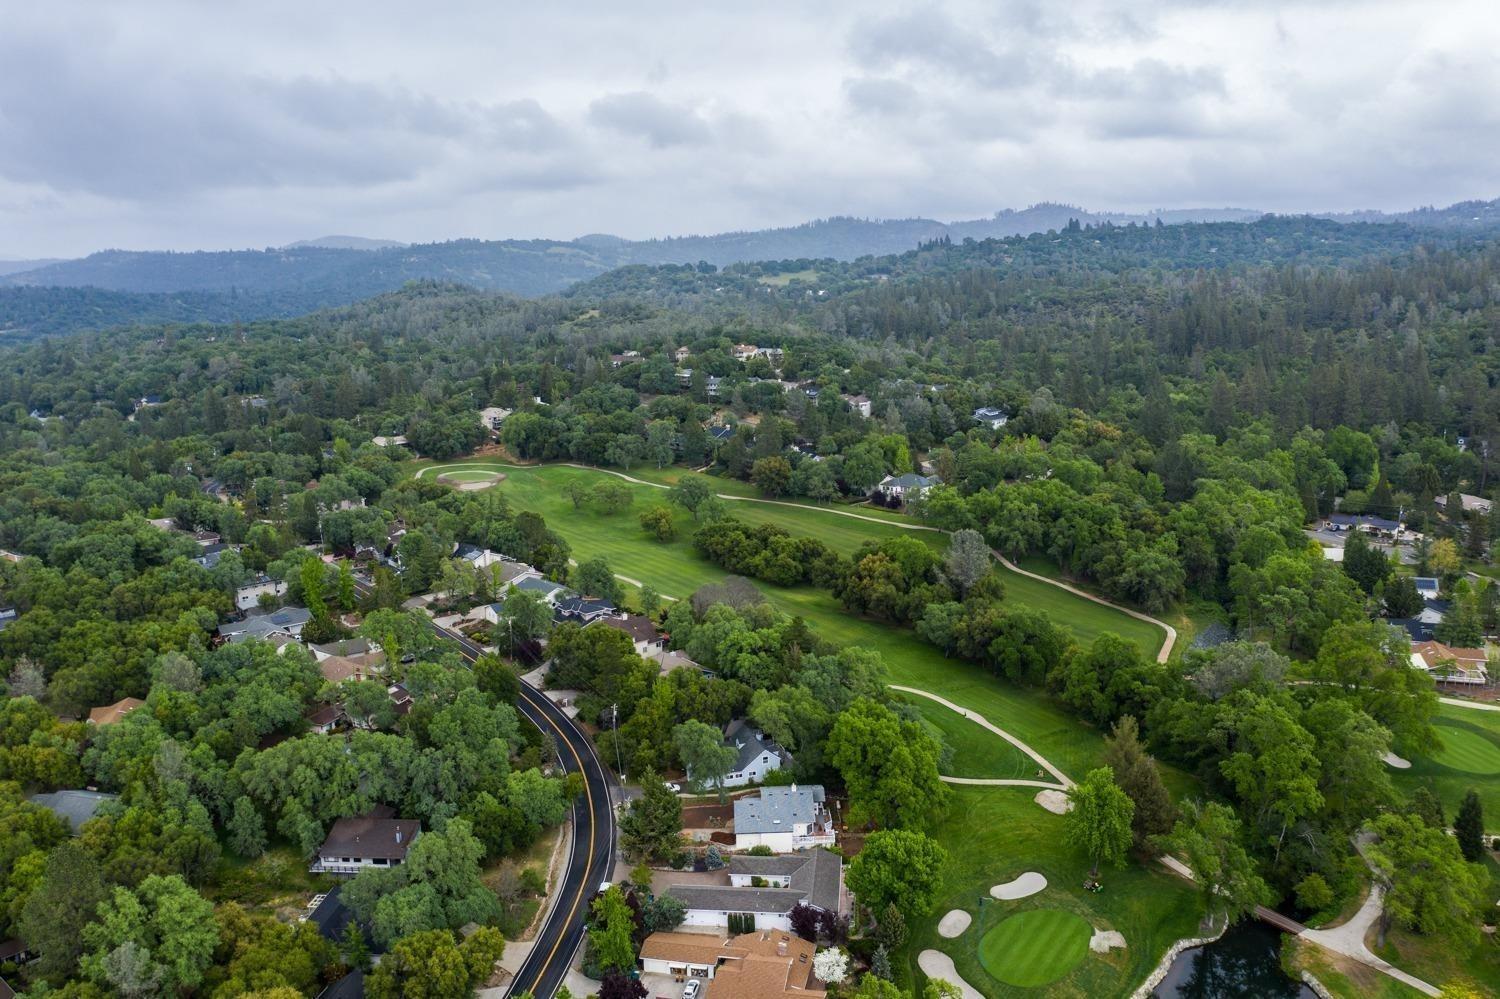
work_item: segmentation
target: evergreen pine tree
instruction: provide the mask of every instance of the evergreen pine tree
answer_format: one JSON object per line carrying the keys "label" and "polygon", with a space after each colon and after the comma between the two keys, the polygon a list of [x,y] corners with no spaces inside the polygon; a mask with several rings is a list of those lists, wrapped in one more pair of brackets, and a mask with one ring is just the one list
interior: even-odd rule
{"label": "evergreen pine tree", "polygon": [[1482,806],[1476,792],[1471,789],[1466,794],[1455,817],[1454,826],[1455,835],[1459,846],[1466,860],[1476,863],[1482,859],[1484,850],[1483,823]]}

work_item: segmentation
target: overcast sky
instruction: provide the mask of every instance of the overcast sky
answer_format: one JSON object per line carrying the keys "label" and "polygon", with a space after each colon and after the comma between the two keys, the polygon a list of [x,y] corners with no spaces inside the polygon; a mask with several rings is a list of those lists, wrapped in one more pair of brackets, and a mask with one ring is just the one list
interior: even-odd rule
{"label": "overcast sky", "polygon": [[1229,206],[1285,210],[1397,208],[1500,196],[1500,26],[1493,0],[1289,3],[994,0],[972,3],[586,3],[187,2],[98,2],[6,3],[0,33],[0,258],[78,255],[98,249],[263,247],[335,232],[423,242],[458,237],[555,237],[605,231],[633,238],[791,224],[822,216],[971,218],[1048,199],[1099,209]]}

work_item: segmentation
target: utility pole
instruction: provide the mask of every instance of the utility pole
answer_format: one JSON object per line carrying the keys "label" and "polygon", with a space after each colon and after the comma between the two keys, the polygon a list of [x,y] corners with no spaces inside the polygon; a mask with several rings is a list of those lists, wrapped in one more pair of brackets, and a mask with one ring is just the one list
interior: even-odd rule
{"label": "utility pole", "polygon": [[617,773],[623,783],[626,776],[624,772],[618,735],[618,722],[617,703],[611,705],[612,713],[612,725],[613,739],[616,748],[617,762]]}

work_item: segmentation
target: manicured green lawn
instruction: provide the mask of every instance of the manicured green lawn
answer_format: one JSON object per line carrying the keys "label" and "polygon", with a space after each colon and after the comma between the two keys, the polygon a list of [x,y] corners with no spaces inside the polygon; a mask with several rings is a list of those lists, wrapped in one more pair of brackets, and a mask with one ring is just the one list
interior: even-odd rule
{"label": "manicured green lawn", "polygon": [[[1155,867],[1148,868],[1132,861],[1123,869],[1106,868],[1102,875],[1105,891],[1095,894],[1082,889],[1089,865],[1083,857],[1062,846],[1063,819],[1036,806],[1031,789],[954,786],[948,814],[935,824],[933,833],[951,856],[931,915],[912,921],[910,942],[902,955],[910,982],[919,988],[925,979],[916,965],[916,956],[928,947],[945,952],[954,960],[959,975],[989,997],[1049,996],[1124,996],[1145,977],[1172,942],[1196,933],[1201,912],[1197,894],[1189,884]],[[981,942],[990,930],[1017,914],[1040,910],[1075,914],[1094,929],[1119,931],[1128,945],[1101,955],[1085,949],[1082,960],[1051,984],[1030,989],[1004,983],[987,971],[980,955]],[[1011,880],[1029,869],[1044,874],[1049,886],[1038,894],[1019,901],[997,901],[988,895],[989,886]],[[937,934],[937,922],[950,909],[964,909],[976,918],[968,930],[949,940]]]}
{"label": "manicured green lawn", "polygon": [[1009,743],[983,727],[942,705],[927,699],[909,695],[902,695],[916,708],[923,718],[937,729],[951,753],[947,763],[940,771],[946,776],[973,778],[1026,779],[1033,778],[1037,769],[1036,763]]}
{"label": "manicured green lawn", "polygon": [[1441,704],[1434,726],[1444,746],[1431,756],[1413,758],[1410,770],[1391,770],[1393,780],[1401,792],[1408,795],[1419,786],[1426,786],[1438,796],[1443,805],[1447,819],[1451,822],[1464,795],[1471,789],[1478,792],[1484,812],[1486,830],[1493,832],[1500,831],[1500,713]]}
{"label": "manicured green lawn", "polygon": [[979,945],[979,961],[993,977],[1009,985],[1031,987],[1048,984],[1064,976],[1082,961],[1087,952],[1092,931],[1088,922],[1077,914],[1061,910],[1035,909],[1008,917],[986,932]]}

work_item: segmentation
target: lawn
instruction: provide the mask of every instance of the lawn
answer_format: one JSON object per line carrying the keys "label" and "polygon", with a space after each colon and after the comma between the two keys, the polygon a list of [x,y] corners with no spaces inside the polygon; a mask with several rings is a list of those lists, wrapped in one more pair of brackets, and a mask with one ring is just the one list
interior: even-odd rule
{"label": "lawn", "polygon": [[1422,993],[1374,969],[1314,944],[1295,938],[1284,938],[1282,966],[1292,978],[1299,978],[1302,971],[1309,971],[1338,999],[1420,999]]}
{"label": "lawn", "polygon": [[1500,832],[1500,712],[1478,710],[1441,704],[1434,725],[1443,747],[1431,756],[1413,758],[1411,769],[1390,771],[1401,793],[1409,795],[1418,786],[1428,786],[1442,802],[1447,818],[1451,821],[1464,795],[1471,788],[1478,792],[1484,812],[1486,831]]}
{"label": "lawn", "polygon": [[973,778],[1027,779],[1036,777],[1037,764],[1012,745],[976,723],[963,717],[949,708],[925,698],[905,696],[922,717],[936,729],[951,753],[941,772],[946,776]]}
{"label": "lawn", "polygon": [[[936,824],[935,835],[951,856],[931,915],[912,923],[910,942],[903,955],[910,982],[919,986],[924,979],[916,964],[916,955],[930,947],[949,954],[961,976],[989,997],[1050,996],[1116,996],[1126,994],[1150,972],[1171,942],[1196,934],[1201,910],[1195,890],[1177,877],[1131,862],[1123,869],[1107,868],[1102,875],[1105,891],[1095,894],[1082,889],[1089,865],[1083,857],[1061,847],[1063,819],[1036,806],[1028,788],[955,787],[947,819]],[[1054,982],[1032,989],[1004,983],[989,973],[981,956],[981,942],[990,931],[1017,914],[1037,911],[1075,914],[1092,928],[1122,932],[1128,947],[1101,955],[1085,949],[1082,960]],[[1019,901],[997,901],[988,895],[989,886],[1011,880],[1028,869],[1043,873],[1049,884],[1041,893]],[[945,939],[936,932],[940,917],[951,909],[964,909],[976,918],[959,938]]]}
{"label": "lawn", "polygon": [[1092,932],[1089,922],[1075,913],[1061,910],[1033,909],[1006,918],[985,933],[980,942],[979,957],[982,966],[996,979],[1010,985],[1032,987],[1049,984],[1064,976],[1080,963],[1088,952]]}

